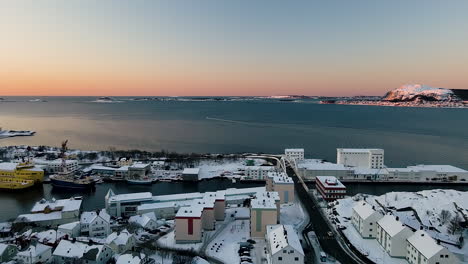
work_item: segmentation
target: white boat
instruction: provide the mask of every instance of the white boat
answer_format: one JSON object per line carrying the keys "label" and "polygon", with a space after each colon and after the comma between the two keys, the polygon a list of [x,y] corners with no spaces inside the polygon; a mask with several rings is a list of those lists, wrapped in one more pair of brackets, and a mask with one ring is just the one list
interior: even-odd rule
{"label": "white boat", "polygon": [[151,185],[153,182],[151,178],[142,178],[138,179],[128,179],[126,180],[128,184],[139,185]]}
{"label": "white boat", "polygon": [[31,136],[35,134],[37,132],[33,131],[25,131],[7,130],[2,130],[0,127],[0,137],[7,137],[24,136]]}

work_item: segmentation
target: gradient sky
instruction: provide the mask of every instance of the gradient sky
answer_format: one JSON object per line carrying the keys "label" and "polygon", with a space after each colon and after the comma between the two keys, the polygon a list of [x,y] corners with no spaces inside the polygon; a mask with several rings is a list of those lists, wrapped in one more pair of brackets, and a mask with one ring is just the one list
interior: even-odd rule
{"label": "gradient sky", "polygon": [[381,1],[372,0],[282,1],[278,0],[234,1],[211,0],[195,1],[170,0],[150,1],[90,0],[44,1],[0,0],[0,95],[144,95],[151,96],[174,95],[269,95],[292,94],[321,95],[380,95],[405,83],[421,83],[437,87],[468,89],[468,1],[464,0],[403,0]]}

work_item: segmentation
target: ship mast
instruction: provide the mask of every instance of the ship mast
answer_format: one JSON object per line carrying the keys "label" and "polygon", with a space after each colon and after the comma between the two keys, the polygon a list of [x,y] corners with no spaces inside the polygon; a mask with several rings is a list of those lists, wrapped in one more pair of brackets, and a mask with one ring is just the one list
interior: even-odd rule
{"label": "ship mast", "polygon": [[60,157],[62,160],[61,167],[62,165],[62,172],[65,173],[66,173],[67,168],[66,167],[66,156],[67,146],[68,140],[66,140],[62,142],[61,148]]}

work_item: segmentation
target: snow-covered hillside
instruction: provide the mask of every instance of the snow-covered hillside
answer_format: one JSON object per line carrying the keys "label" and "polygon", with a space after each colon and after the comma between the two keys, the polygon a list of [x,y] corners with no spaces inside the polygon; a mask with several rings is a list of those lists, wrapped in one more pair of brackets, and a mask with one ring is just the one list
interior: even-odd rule
{"label": "snow-covered hillside", "polygon": [[385,101],[413,101],[417,100],[432,101],[439,101],[458,100],[457,96],[449,89],[441,88],[435,88],[424,85],[418,84],[408,84],[388,92],[383,99]]}

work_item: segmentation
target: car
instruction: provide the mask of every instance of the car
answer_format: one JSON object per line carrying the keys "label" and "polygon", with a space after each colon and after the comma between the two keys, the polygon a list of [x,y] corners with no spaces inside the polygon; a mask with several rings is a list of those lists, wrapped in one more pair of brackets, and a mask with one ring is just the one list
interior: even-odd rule
{"label": "car", "polygon": [[252,239],[248,239],[247,242],[252,244],[256,244],[256,241]]}

